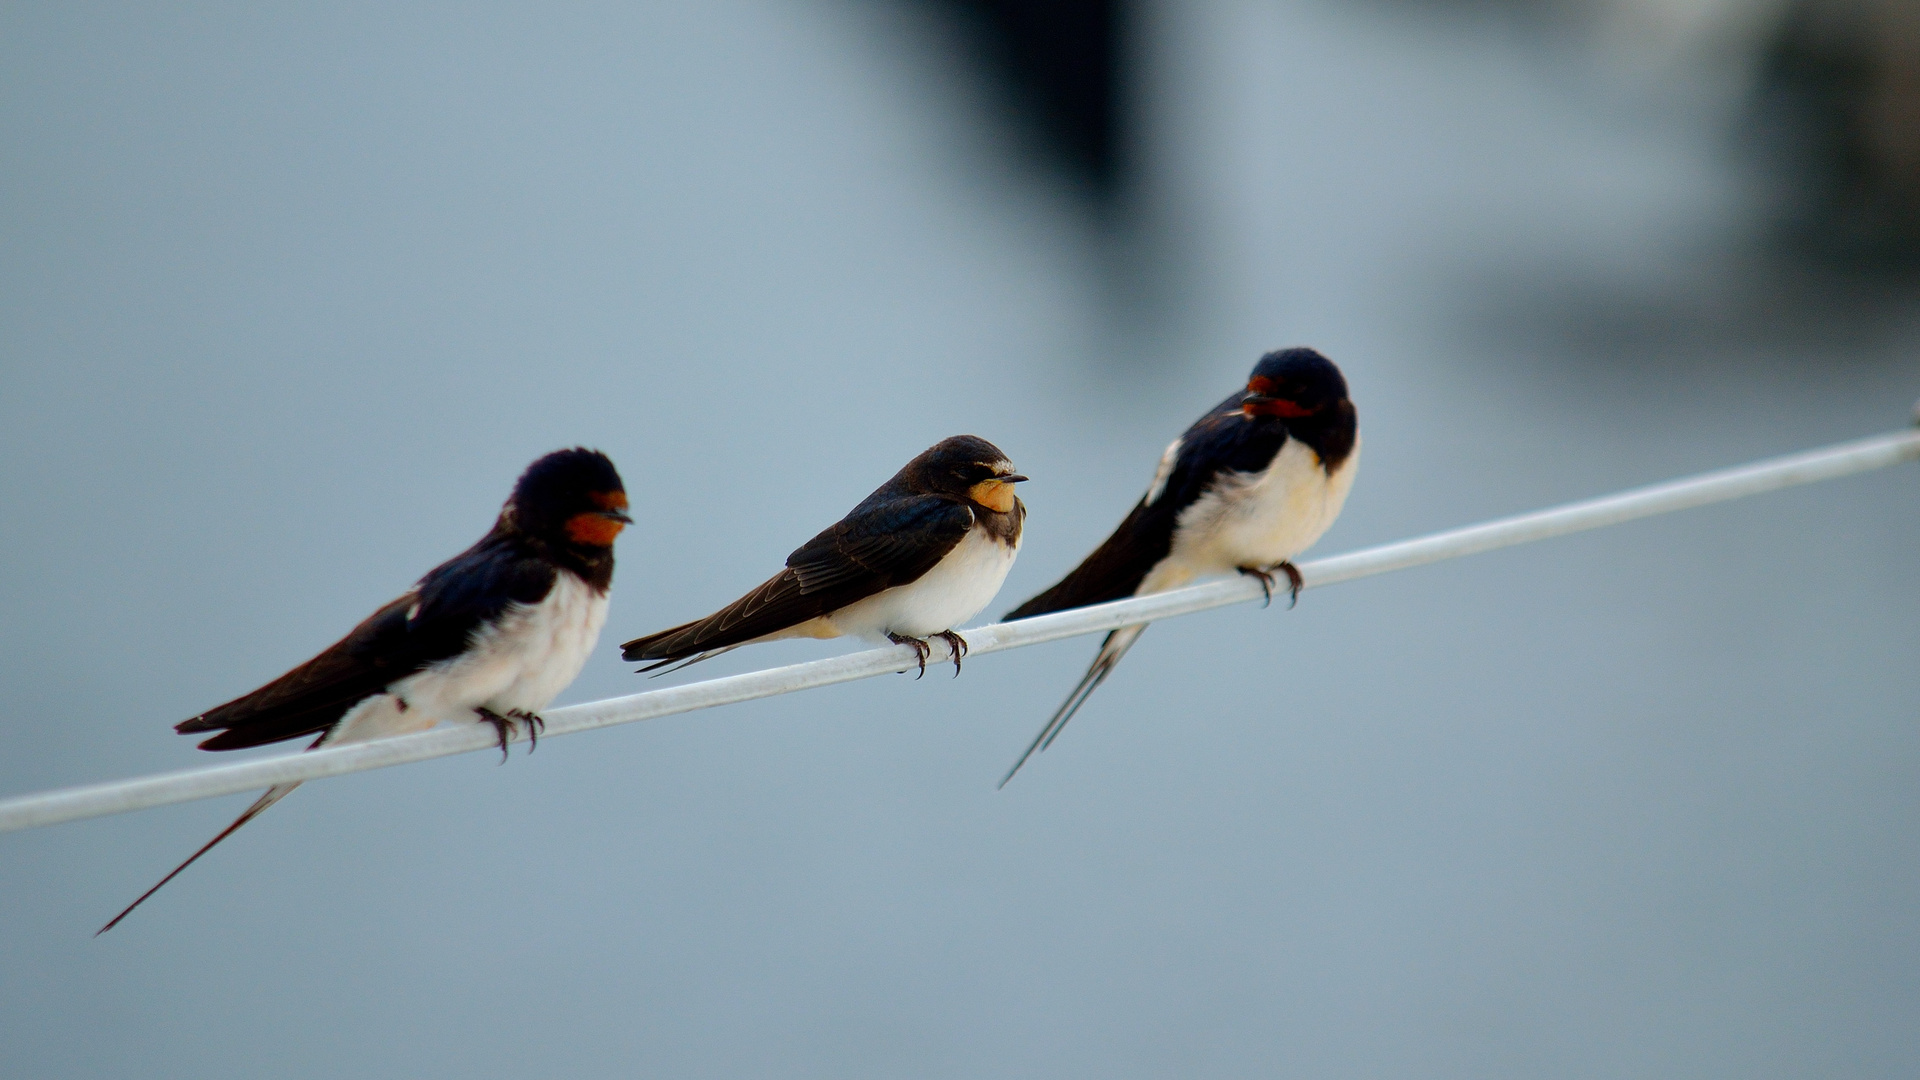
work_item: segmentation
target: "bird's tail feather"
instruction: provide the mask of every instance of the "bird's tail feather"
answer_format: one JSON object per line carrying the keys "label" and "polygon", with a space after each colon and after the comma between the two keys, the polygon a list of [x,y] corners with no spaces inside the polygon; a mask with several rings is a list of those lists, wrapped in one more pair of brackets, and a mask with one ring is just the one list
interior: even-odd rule
{"label": "bird's tail feather", "polygon": [[1109,674],[1148,626],[1143,623],[1123,627],[1110,632],[1085,675],[999,784],[997,788],[1003,788],[1034,754],[1046,750],[1057,737],[1066,724]]}
{"label": "bird's tail feather", "polygon": [[150,897],[215,846],[298,787],[300,782],[272,786],[233,822],[96,932],[96,937],[110,930]]}
{"label": "bird's tail feather", "polygon": [[720,655],[748,643],[742,643],[704,651],[690,657],[670,657],[637,669],[637,673],[651,673],[650,678],[656,678]]}

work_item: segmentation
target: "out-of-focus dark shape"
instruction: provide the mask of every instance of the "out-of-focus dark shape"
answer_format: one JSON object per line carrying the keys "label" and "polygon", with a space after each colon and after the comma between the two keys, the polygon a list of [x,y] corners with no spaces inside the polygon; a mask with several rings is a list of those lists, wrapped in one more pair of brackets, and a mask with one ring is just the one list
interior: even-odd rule
{"label": "out-of-focus dark shape", "polygon": [[1682,112],[1728,108],[1728,120],[1770,189],[1770,209],[1790,246],[1821,261],[1875,271],[1920,268],[1920,0],[1401,0],[1470,13],[1503,12],[1544,31],[1570,28],[1588,40],[1602,85],[1627,99],[1651,97]]}
{"label": "out-of-focus dark shape", "polygon": [[984,29],[994,61],[1002,68],[1021,102],[1068,167],[1102,193],[1111,190],[1117,170],[1117,81],[1120,5],[1117,0],[952,0],[957,6],[978,16]]}
{"label": "out-of-focus dark shape", "polygon": [[1758,119],[1796,179],[1787,207],[1796,237],[1816,248],[1845,258],[1920,259],[1920,4],[1912,0],[1794,0],[1767,41],[1756,99]]}

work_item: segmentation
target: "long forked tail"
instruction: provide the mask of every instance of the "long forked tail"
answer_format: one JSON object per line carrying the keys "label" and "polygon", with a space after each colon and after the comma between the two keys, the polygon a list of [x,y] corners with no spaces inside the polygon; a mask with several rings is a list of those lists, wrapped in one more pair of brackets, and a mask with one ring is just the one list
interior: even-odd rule
{"label": "long forked tail", "polygon": [[1105,679],[1143,632],[1148,624],[1142,623],[1116,629],[1107,636],[1085,675],[999,784],[996,789],[1003,788],[1034,754],[1046,750],[1077,711]]}
{"label": "long forked tail", "polygon": [[272,786],[233,822],[96,932],[96,937],[110,930],[161,888],[214,847],[298,787],[300,782]]}

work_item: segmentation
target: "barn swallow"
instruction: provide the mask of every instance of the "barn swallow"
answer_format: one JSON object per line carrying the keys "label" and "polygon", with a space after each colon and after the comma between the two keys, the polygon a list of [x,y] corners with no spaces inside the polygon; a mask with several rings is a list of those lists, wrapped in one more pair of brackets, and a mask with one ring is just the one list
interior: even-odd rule
{"label": "barn swallow", "polygon": [[[322,653],[261,688],[176,725],[180,733],[220,732],[198,744],[202,750],[232,750],[319,734],[309,750],[427,729],[439,721],[469,719],[494,726],[504,758],[511,735],[520,724],[534,740],[543,723],[537,712],[573,681],[596,642],[606,617],[614,563],[612,543],[630,519],[624,487],[610,459],[595,450],[569,449],[542,456],[521,475],[491,530],[471,548],[437,567]],[[300,785],[296,782],[274,785],[231,824],[97,932],[105,933],[202,855]]]}
{"label": "barn swallow", "polygon": [[[1266,354],[1255,367],[1244,390],[1230,395],[1166,448],[1148,490],[1112,535],[1061,581],[1008,613],[1007,621],[1176,588],[1200,576],[1236,572],[1258,578],[1270,601],[1277,571],[1285,575],[1295,601],[1303,582],[1290,560],[1313,544],[1338,517],[1354,478],[1359,448],[1357,416],[1341,372],[1331,361],[1310,348],[1289,348]],[[1036,751],[1045,750],[1146,628],[1144,623],[1111,631],[1086,674],[1000,783],[1002,788]]]}
{"label": "barn swallow", "polygon": [[923,675],[933,636],[945,640],[957,674],[967,643],[952,629],[980,611],[998,591],[1018,552],[1026,509],[1012,486],[1025,480],[996,446],[972,435],[945,439],[915,458],[838,522],[789,554],[783,570],[730,605],[707,617],[626,642],[622,654],[627,661],[653,660],[644,672],[683,660],[690,664],[745,644],[799,637],[824,638],[852,635],[914,646]]}

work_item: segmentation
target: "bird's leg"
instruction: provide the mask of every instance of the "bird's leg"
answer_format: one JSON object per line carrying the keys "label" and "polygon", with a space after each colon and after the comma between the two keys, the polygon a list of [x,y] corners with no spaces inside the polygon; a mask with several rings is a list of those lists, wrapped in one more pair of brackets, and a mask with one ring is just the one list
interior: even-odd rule
{"label": "bird's leg", "polygon": [[1274,568],[1283,572],[1288,579],[1290,586],[1290,609],[1297,607],[1298,597],[1304,586],[1304,582],[1301,572],[1292,562],[1283,560]]}
{"label": "bird's leg", "polygon": [[924,639],[901,635],[889,631],[887,636],[893,643],[910,645],[914,650],[917,657],[919,670],[916,680],[924,675],[927,663],[931,650],[929,643]]}
{"label": "bird's leg", "polygon": [[503,765],[508,758],[508,750],[511,734],[514,728],[514,721],[483,706],[474,707],[474,712],[485,722],[491,724],[496,730],[502,755]]}
{"label": "bird's leg", "polygon": [[969,645],[962,636],[951,630],[947,630],[935,635],[945,641],[949,646],[951,659],[954,665],[956,679],[961,669],[961,661],[968,651]]}
{"label": "bird's leg", "polygon": [[508,714],[509,718],[526,722],[529,738],[529,753],[533,752],[537,747],[538,738],[543,731],[545,722],[543,717],[537,713],[525,710],[513,710]]}
{"label": "bird's leg", "polygon": [[1236,568],[1240,574],[1256,578],[1259,582],[1263,592],[1263,607],[1270,605],[1272,596],[1272,587],[1274,583],[1274,577],[1272,573],[1262,568],[1250,566],[1240,566]]}
{"label": "bird's leg", "polygon": [[1290,609],[1296,606],[1299,594],[1304,586],[1302,575],[1296,566],[1289,561],[1284,560],[1269,568],[1242,566],[1237,568],[1241,574],[1254,577],[1260,581],[1265,599],[1263,606],[1270,605],[1275,577],[1273,571],[1278,571],[1284,574],[1288,580],[1290,588]]}

